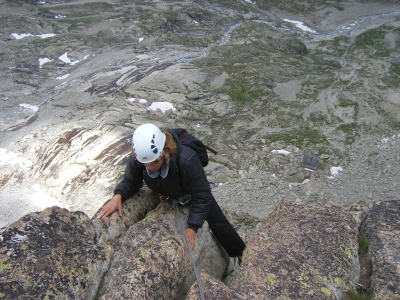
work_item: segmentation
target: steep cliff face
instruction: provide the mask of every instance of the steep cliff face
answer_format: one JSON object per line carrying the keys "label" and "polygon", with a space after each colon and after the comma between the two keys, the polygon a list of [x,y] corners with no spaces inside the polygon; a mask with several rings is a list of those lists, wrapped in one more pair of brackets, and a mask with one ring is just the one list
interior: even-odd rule
{"label": "steep cliff face", "polygon": [[[199,282],[206,299],[345,299],[350,291],[355,290],[360,279],[359,246],[357,241],[359,236],[358,224],[348,209],[341,207],[315,207],[286,201],[280,204],[248,241],[241,266],[236,265],[233,273],[227,274],[227,256],[213,238],[206,224],[199,232],[195,248],[192,253],[196,269],[201,270],[201,280],[197,281],[182,235],[187,216],[187,209],[172,210],[170,203],[161,203],[143,219],[130,226],[127,221],[143,209],[137,203],[150,202],[152,195],[145,193],[140,197],[128,200],[124,207],[125,217],[121,218],[115,214],[104,221],[96,219],[91,220],[82,213],[55,207],[27,215],[0,232],[0,296],[4,299],[73,299],[199,299]],[[373,273],[370,279],[371,286],[365,287],[375,299],[397,299],[400,295],[398,284],[400,276],[397,258],[400,254],[398,239],[400,228],[397,216],[400,212],[400,201],[380,202],[363,212],[361,233],[368,241]],[[108,238],[98,233],[105,231],[119,232]],[[229,281],[221,282],[229,274]]]}

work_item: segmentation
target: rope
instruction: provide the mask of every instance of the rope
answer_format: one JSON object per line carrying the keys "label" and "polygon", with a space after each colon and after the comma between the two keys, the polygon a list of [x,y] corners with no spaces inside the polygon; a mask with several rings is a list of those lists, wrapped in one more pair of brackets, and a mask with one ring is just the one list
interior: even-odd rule
{"label": "rope", "polygon": [[194,261],[186,236],[184,231],[183,234],[183,235],[186,246],[189,253],[190,260],[192,264],[197,281],[199,289],[200,297],[201,300],[205,300],[204,293],[202,282],[197,268]]}
{"label": "rope", "polygon": [[[183,238],[186,246],[187,252],[188,250],[190,260],[194,271],[199,289],[200,297],[201,300],[205,300],[203,287],[199,272],[195,264],[195,263],[186,235],[184,230],[183,233]],[[177,216],[178,209],[177,206],[177,201],[176,199],[172,199],[172,207],[175,212],[175,219]]]}

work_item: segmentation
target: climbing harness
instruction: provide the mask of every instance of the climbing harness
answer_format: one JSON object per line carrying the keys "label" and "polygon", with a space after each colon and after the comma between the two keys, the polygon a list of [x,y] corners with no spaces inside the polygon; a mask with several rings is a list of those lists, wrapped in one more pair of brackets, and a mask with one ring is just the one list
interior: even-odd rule
{"label": "climbing harness", "polygon": [[[185,231],[183,231],[183,237],[186,247],[187,250],[189,254],[189,258],[191,262],[196,278],[199,289],[200,297],[201,300],[205,300],[203,287],[199,272],[195,264],[195,262],[187,239],[185,233]],[[178,204],[178,200],[176,199],[171,199],[172,201],[172,209],[174,210],[175,214],[175,218],[177,221]]]}

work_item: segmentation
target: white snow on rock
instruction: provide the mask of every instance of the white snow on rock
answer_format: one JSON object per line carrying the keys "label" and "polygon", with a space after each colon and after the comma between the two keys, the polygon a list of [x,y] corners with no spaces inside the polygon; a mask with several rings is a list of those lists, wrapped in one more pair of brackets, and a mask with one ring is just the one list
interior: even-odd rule
{"label": "white snow on rock", "polygon": [[65,53],[58,57],[58,59],[62,61],[67,64],[74,65],[80,62],[80,60],[72,61],[71,60],[68,56],[68,52],[65,52]]}
{"label": "white snow on rock", "polygon": [[70,58],[68,58],[68,52],[65,52],[65,53],[58,57],[58,59],[64,62],[65,63],[70,64],[71,62]]}
{"label": "white snow on rock", "polygon": [[343,172],[343,168],[339,166],[337,167],[331,167],[331,174],[332,176],[327,177],[331,179],[338,175],[342,172]]}
{"label": "white snow on rock", "polygon": [[36,106],[31,105],[29,104],[23,103],[18,105],[21,107],[23,107],[34,111],[37,112],[39,108]]}
{"label": "white snow on rock", "polygon": [[0,166],[3,165],[17,165],[23,169],[23,170],[27,170],[31,168],[34,164],[30,161],[21,157],[18,153],[8,151],[8,150],[4,148],[0,148]]}
{"label": "white snow on rock", "polygon": [[288,150],[284,150],[280,149],[282,150],[272,150],[272,153],[281,154],[285,155],[286,156],[290,154],[292,152],[286,151]]}
{"label": "white snow on rock", "polygon": [[156,111],[158,109],[159,109],[164,113],[169,110],[175,110],[175,109],[172,104],[173,103],[167,102],[153,102],[148,108],[149,110]]}
{"label": "white snow on rock", "polygon": [[44,39],[56,36],[56,34],[49,33],[51,34],[46,34],[36,35],[36,36],[41,38]]}
{"label": "white snow on rock", "polygon": [[290,23],[295,24],[296,27],[304,31],[312,33],[317,33],[316,31],[304,25],[304,23],[299,21],[296,21],[288,19],[284,18],[286,19],[282,19],[282,20]]}
{"label": "white snow on rock", "polygon": [[58,80],[62,80],[67,78],[70,74],[65,74],[65,75],[57,77],[55,78]]}
{"label": "white snow on rock", "polygon": [[47,58],[39,58],[39,65],[41,69],[43,67],[41,66],[47,63],[51,62],[54,60]]}
{"label": "white snow on rock", "polygon": [[13,33],[11,35],[16,39],[18,40],[21,39],[28,37],[38,37],[44,39],[52,37],[53,37],[57,34],[53,34],[51,33],[47,34],[33,35],[29,33],[25,34],[21,34]]}

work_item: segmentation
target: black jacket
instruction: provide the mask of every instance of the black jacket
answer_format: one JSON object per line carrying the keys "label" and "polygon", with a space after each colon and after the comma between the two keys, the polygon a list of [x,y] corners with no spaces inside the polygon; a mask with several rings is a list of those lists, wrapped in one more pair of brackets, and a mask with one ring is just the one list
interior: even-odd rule
{"label": "black jacket", "polygon": [[202,165],[194,150],[177,142],[177,153],[171,156],[168,174],[164,179],[160,176],[154,179],[147,175],[147,171],[144,165],[138,161],[134,159],[133,155],[130,155],[122,181],[118,184],[114,191],[114,194],[120,194],[123,201],[135,195],[143,185],[143,180],[150,189],[162,195],[177,198],[186,194],[191,194],[191,205],[189,213],[188,222],[189,227],[196,229],[202,226],[207,217],[213,197],[212,193]]}

